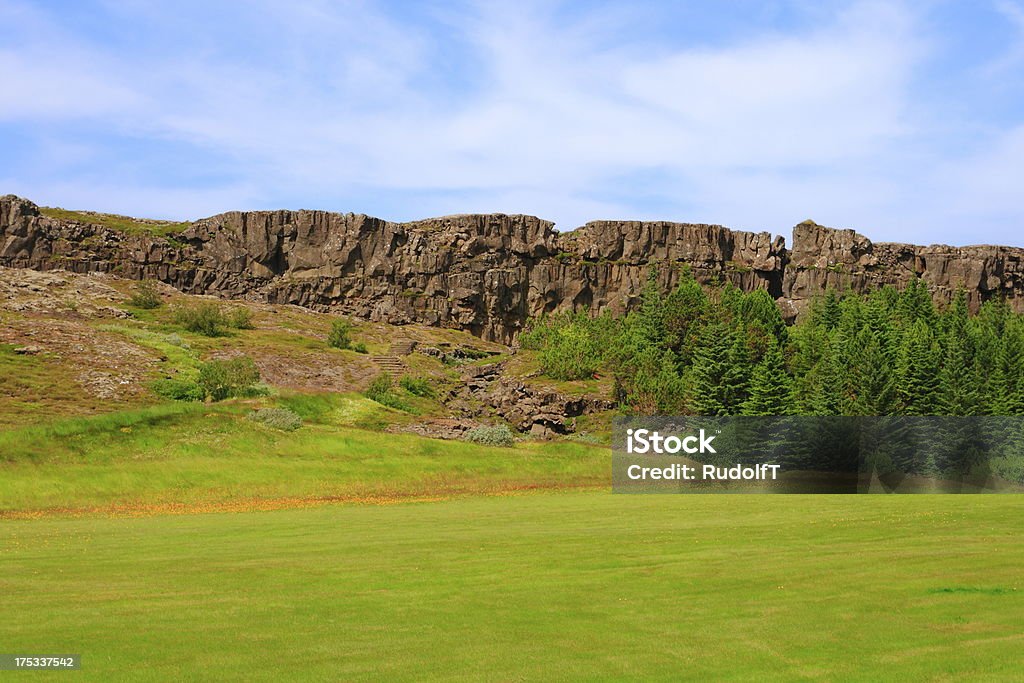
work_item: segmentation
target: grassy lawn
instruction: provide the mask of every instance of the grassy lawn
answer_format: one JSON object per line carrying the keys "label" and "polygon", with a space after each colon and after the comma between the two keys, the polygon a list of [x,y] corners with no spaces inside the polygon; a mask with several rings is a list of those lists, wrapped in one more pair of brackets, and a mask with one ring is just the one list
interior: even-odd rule
{"label": "grassy lawn", "polygon": [[0,594],[4,595],[0,637],[3,651],[82,653],[82,680],[515,680],[590,679],[879,680],[1018,679],[1024,608],[1024,498],[1014,496],[626,496],[592,492],[461,498],[439,502],[318,507],[314,509],[178,516],[54,518],[0,521]]}
{"label": "grassy lawn", "polygon": [[64,420],[45,425],[0,431],[0,516],[46,510],[85,511],[118,508],[145,511],[177,510],[181,507],[215,509],[249,504],[255,507],[273,506],[276,499],[291,505],[325,499],[436,497],[469,492],[492,492],[526,488],[605,485],[608,480],[609,463],[607,449],[574,442],[523,442],[512,448],[486,447],[459,441],[444,441],[372,430],[405,415],[356,395],[293,395],[277,399],[307,419],[305,425],[295,432],[282,432],[250,421],[245,417],[258,402],[228,402],[220,404],[175,403],[93,417]]}

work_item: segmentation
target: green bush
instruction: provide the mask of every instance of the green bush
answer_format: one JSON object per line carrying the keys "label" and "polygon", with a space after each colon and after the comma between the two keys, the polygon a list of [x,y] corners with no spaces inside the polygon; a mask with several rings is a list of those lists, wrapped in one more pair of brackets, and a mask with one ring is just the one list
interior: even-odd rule
{"label": "green bush", "polygon": [[332,322],[331,330],[328,335],[328,345],[334,348],[343,349],[350,349],[352,342],[351,336],[352,324],[348,321],[343,319],[339,319]]}
{"label": "green bush", "polygon": [[169,378],[155,380],[151,386],[152,390],[158,395],[164,398],[182,401],[201,401],[205,399],[206,393],[196,382],[192,381]]}
{"label": "green bush", "polygon": [[464,440],[484,445],[502,447],[510,447],[514,445],[516,440],[514,433],[507,425],[502,424],[495,426],[481,426],[468,430],[463,436]]}
{"label": "green bush", "polygon": [[212,302],[203,302],[192,306],[185,305],[177,307],[174,313],[175,322],[191,332],[210,337],[218,337],[227,335],[229,328],[242,329],[253,329],[251,312],[245,308],[234,308],[226,312],[220,305]]}
{"label": "green bush", "polygon": [[402,376],[399,383],[402,388],[413,395],[421,397],[435,397],[435,392],[427,378],[406,376]]}
{"label": "green bush", "polygon": [[217,337],[226,335],[229,322],[220,305],[210,302],[204,302],[193,306],[181,306],[176,309],[174,315],[175,322],[191,332],[210,337]]}
{"label": "green bush", "polygon": [[250,310],[246,308],[236,308],[231,310],[228,316],[228,322],[230,326],[236,329],[242,329],[246,330],[253,329],[252,314]]}
{"label": "green bush", "polygon": [[153,309],[162,305],[163,301],[153,282],[144,280],[138,283],[135,287],[132,296],[128,299],[127,303],[131,306],[144,309]]}
{"label": "green bush", "polygon": [[598,348],[594,339],[584,325],[570,323],[555,332],[550,340],[551,344],[542,350],[540,356],[542,372],[552,378],[566,380],[582,379],[591,377],[600,365],[602,349]]}
{"label": "green bush", "polygon": [[227,360],[214,360],[201,364],[198,383],[204,392],[204,396],[216,401],[236,396],[254,395],[256,391],[256,385],[261,377],[253,359],[244,356]]}
{"label": "green bush", "polygon": [[391,378],[387,373],[382,373],[375,378],[370,384],[364,394],[368,398],[383,405],[407,412],[415,412],[413,408],[402,400],[394,391]]}
{"label": "green bush", "polygon": [[359,353],[364,354],[368,353],[368,350],[366,344],[362,342],[357,342],[351,345],[351,350]]}
{"label": "green bush", "polygon": [[285,408],[268,408],[258,410],[251,413],[247,416],[247,419],[264,424],[273,428],[285,431],[293,431],[299,428],[302,424],[302,418],[294,412]]}

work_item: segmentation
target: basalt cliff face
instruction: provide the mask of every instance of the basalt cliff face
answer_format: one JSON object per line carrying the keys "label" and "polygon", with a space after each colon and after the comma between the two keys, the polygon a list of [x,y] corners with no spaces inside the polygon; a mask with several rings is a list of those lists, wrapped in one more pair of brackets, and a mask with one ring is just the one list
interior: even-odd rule
{"label": "basalt cliff face", "polygon": [[730,281],[745,290],[764,289],[777,298],[787,315],[796,315],[812,297],[830,286],[862,291],[921,277],[941,302],[963,283],[973,303],[1004,295],[1017,309],[1024,305],[1024,250],[1006,247],[925,247],[871,242],[857,233],[804,223],[795,228],[792,249],[772,234],[733,231],[721,226],[664,222],[596,221],[569,233],[558,233],[550,222],[526,215],[459,215],[405,223],[391,222],[363,215],[308,211],[229,212],[195,222],[183,232],[167,237],[128,235],[93,223],[45,217],[30,201],[9,195],[0,199],[0,266],[108,272],[136,279],[155,278],[184,291],[299,305],[398,324],[416,322],[465,329],[492,341],[511,342],[529,319],[547,313],[573,310],[624,312],[637,304],[647,276],[655,267],[661,287],[673,288],[685,263],[701,282]]}

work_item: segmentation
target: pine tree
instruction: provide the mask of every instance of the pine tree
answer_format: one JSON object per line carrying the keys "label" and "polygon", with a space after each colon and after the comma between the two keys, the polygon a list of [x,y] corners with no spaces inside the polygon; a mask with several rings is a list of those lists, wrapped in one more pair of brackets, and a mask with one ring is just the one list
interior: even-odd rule
{"label": "pine tree", "polygon": [[815,376],[812,392],[809,403],[809,408],[812,415],[821,416],[834,416],[847,414],[848,403],[846,387],[848,374],[842,358],[838,350],[843,347],[843,339],[837,339],[829,344],[821,360],[814,370]]}
{"label": "pine tree", "polygon": [[755,368],[751,377],[749,395],[742,407],[742,415],[760,415],[773,416],[794,414],[792,379],[787,372],[781,346],[771,338],[765,355]]}
{"label": "pine tree", "polygon": [[923,319],[919,319],[907,329],[899,353],[897,390],[902,413],[908,415],[935,415],[939,409],[940,370],[940,351],[931,330]]}
{"label": "pine tree", "polygon": [[755,363],[751,357],[749,342],[750,338],[747,329],[741,325],[730,329],[732,344],[729,352],[727,369],[723,380],[725,385],[727,401],[728,414],[739,414],[743,404],[748,399],[751,377]]}
{"label": "pine tree", "polygon": [[895,406],[896,390],[892,367],[882,348],[879,338],[870,328],[864,327],[856,336],[856,352],[851,363],[852,369],[853,400],[850,408],[855,415],[889,415]]}
{"label": "pine tree", "polygon": [[834,288],[830,287],[826,290],[821,306],[820,311],[816,317],[816,322],[827,330],[835,329],[839,324],[842,311],[840,307],[839,299]]}
{"label": "pine tree", "polygon": [[655,265],[649,270],[647,280],[641,294],[641,304],[637,319],[638,328],[644,340],[652,346],[659,345],[665,340],[664,313],[664,302],[658,284],[658,270]]}
{"label": "pine tree", "polygon": [[692,358],[693,349],[701,326],[709,306],[708,298],[699,284],[694,278],[687,265],[680,277],[680,282],[664,301],[663,318],[667,346],[679,354],[682,362],[687,365]]}
{"label": "pine tree", "polygon": [[978,385],[979,380],[974,355],[973,341],[970,332],[970,321],[967,314],[965,297],[958,296],[948,312],[944,325],[946,331],[942,346],[943,356],[943,365],[940,374],[940,386],[939,409],[943,415],[977,415],[980,411]]}
{"label": "pine tree", "polygon": [[736,334],[723,321],[717,320],[704,327],[695,353],[691,376],[691,404],[699,415],[716,416],[734,414],[745,397],[746,381],[749,371],[749,359],[744,359],[742,338]]}
{"label": "pine tree", "polygon": [[778,305],[767,291],[759,289],[745,295],[740,305],[741,315],[744,321],[749,325],[757,325],[765,331],[775,337],[779,342],[784,343],[787,339],[788,333],[786,325]]}
{"label": "pine tree", "polygon": [[1024,414],[1024,329],[1018,319],[1006,322],[995,359],[995,366],[989,381],[989,389],[990,403],[986,412],[990,414],[1007,416]]}
{"label": "pine tree", "polygon": [[931,326],[935,323],[937,312],[927,285],[919,278],[914,277],[908,284],[900,296],[899,309],[901,316],[906,323],[911,323],[917,320],[923,320]]}

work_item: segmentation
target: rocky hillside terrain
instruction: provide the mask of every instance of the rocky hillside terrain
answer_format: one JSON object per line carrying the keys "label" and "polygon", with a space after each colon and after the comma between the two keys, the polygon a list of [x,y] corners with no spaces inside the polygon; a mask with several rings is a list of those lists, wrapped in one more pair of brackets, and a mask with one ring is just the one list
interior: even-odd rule
{"label": "rocky hillside terrain", "polygon": [[[592,416],[603,426],[612,407],[608,378],[559,383],[541,376],[534,353],[483,340],[462,331],[414,323],[400,326],[358,320],[350,332],[361,350],[332,348],[327,335],[338,316],[290,305],[186,295],[167,285],[158,286],[155,308],[140,308],[132,302],[139,283],[104,272],[42,271],[0,267],[0,431],[66,417],[81,417],[168,403],[154,388],[160,381],[193,379],[203,362],[251,357],[259,373],[259,381],[271,397],[312,397],[331,406],[331,419],[339,424],[411,432],[426,436],[457,438],[470,429],[496,422],[509,423],[516,431],[542,437],[591,430],[600,425],[586,422]],[[181,324],[177,313],[207,304],[248,312],[246,327],[208,336],[191,331]],[[393,410],[362,396],[371,381],[386,374],[397,384],[402,378],[416,378],[430,389],[421,396],[402,394],[408,410]]]}
{"label": "rocky hillside terrain", "polygon": [[463,330],[489,341],[511,344],[531,318],[558,311],[622,312],[635,307],[649,274],[655,272],[662,288],[673,287],[684,265],[702,282],[729,281],[746,291],[764,289],[777,299],[787,317],[797,317],[812,298],[829,287],[863,292],[888,284],[901,285],[920,277],[938,302],[946,302],[963,285],[973,308],[989,298],[1005,297],[1017,311],[1024,307],[1024,249],[998,246],[958,247],[876,243],[851,230],[838,230],[807,222],[794,227],[791,247],[769,233],[742,232],[715,225],[629,221],[596,221],[570,232],[558,233],[551,222],[525,215],[457,215],[398,224],[364,215],[305,210],[230,212],[189,223],[164,223],[40,208],[28,200],[11,195],[0,198],[0,266],[116,275],[127,279],[155,279],[183,292],[277,304],[294,304],[317,311],[343,313],[374,322],[425,325]]}

